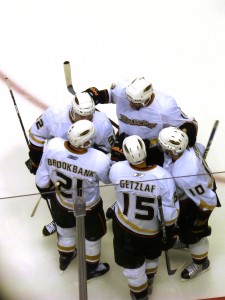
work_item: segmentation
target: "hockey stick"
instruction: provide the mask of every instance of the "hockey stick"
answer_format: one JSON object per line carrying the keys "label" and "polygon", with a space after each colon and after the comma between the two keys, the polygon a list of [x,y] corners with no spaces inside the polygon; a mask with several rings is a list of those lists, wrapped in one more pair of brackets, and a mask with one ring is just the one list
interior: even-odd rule
{"label": "hockey stick", "polygon": [[[28,148],[29,148],[29,143],[25,130],[20,114],[16,103],[14,95],[9,82],[8,78],[5,78],[8,88],[14,104],[15,109],[21,125],[24,135]],[[34,211],[34,213],[35,213],[41,199],[42,198],[40,198],[35,206],[33,211]],[[51,208],[48,202],[47,200],[47,204],[50,211],[51,216],[52,214]],[[33,212],[32,212],[33,215],[30,216],[32,217],[34,215]]]}
{"label": "hockey stick", "polygon": [[40,201],[42,197],[40,197],[37,202],[31,214],[31,218],[32,217],[34,216],[39,205]]}
{"label": "hockey stick", "polygon": [[[162,204],[161,196],[159,196],[157,197],[158,203],[158,205],[161,221],[162,234],[163,234],[162,238],[163,244],[166,244],[167,237],[166,236],[166,229],[164,217],[163,213]],[[178,270],[176,269],[171,269],[170,259],[169,257],[168,250],[166,250],[165,252],[164,250],[165,256],[167,269],[168,275],[173,275]]]}
{"label": "hockey stick", "polygon": [[69,61],[65,61],[64,64],[64,73],[66,81],[67,88],[70,93],[74,95],[76,94],[76,93],[73,87],[72,82],[71,70],[70,63]]}
{"label": "hockey stick", "polygon": [[[73,95],[76,95],[76,93],[73,87],[72,81],[71,70],[70,63],[69,61],[65,61],[64,64],[64,72],[67,88],[69,92]],[[112,121],[109,117],[109,120],[114,127],[118,129],[119,129],[118,123],[117,125],[113,120]],[[95,107],[96,111],[100,111],[96,108]]]}
{"label": "hockey stick", "polygon": [[214,123],[209,139],[207,145],[205,149],[205,151],[203,155],[203,157],[205,160],[207,156],[213,140],[215,134],[219,123],[219,120],[216,120]]}
{"label": "hockey stick", "polygon": [[[22,119],[20,115],[19,110],[17,106],[15,98],[9,82],[8,78],[5,78],[10,94],[13,101],[14,105],[19,121],[25,138],[28,148],[29,148],[29,143],[28,138],[26,134],[25,129],[23,124]],[[41,197],[40,197],[32,212],[31,217],[33,217],[36,211],[41,199]],[[51,214],[51,209],[50,212]],[[49,205],[48,206],[49,208]]]}
{"label": "hockey stick", "polygon": [[13,92],[11,88],[10,83],[8,79],[9,78],[5,78],[6,82],[7,85],[12,99],[13,101],[16,112],[21,126],[25,139],[28,146],[29,148],[29,143],[25,130],[22,120],[20,115],[19,110],[17,106]]}

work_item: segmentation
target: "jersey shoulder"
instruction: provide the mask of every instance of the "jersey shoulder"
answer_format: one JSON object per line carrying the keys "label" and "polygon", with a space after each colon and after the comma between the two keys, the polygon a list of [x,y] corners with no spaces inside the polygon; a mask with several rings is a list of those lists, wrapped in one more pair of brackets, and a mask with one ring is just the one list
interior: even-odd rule
{"label": "jersey shoulder", "polygon": [[47,144],[45,148],[46,152],[48,150],[52,150],[59,151],[57,150],[62,148],[60,147],[64,147],[64,144],[65,140],[63,138],[59,137],[55,137],[55,138],[50,139]]}
{"label": "jersey shoulder", "polygon": [[42,115],[46,118],[50,120],[55,120],[60,122],[61,121],[65,121],[65,117],[68,117],[69,110],[71,109],[71,105],[69,104],[65,104],[67,105],[55,105],[48,108]]}
{"label": "jersey shoulder", "polygon": [[116,83],[112,84],[113,86],[113,90],[112,88],[111,93],[113,96],[122,97],[126,97],[126,92],[125,94],[126,88],[131,82],[131,80],[129,79],[124,79],[126,80],[119,81]]}
{"label": "jersey shoulder", "polygon": [[93,148],[91,148],[93,147],[89,148],[87,154],[88,152],[89,157],[92,157],[94,163],[95,161],[98,164],[104,165],[105,164],[107,165],[111,163],[111,161],[108,155],[107,155],[101,151]]}
{"label": "jersey shoulder", "polygon": [[177,107],[177,103],[175,99],[171,96],[160,91],[154,90],[156,103],[158,103],[164,110],[168,110],[172,108]]}

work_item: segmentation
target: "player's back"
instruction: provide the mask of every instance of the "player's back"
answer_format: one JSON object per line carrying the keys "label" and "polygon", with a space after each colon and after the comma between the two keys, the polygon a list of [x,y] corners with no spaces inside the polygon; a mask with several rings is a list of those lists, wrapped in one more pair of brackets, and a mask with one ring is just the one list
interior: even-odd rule
{"label": "player's back", "polygon": [[110,160],[106,155],[99,151],[90,147],[86,153],[79,153],[75,151],[70,147],[68,142],[60,138],[53,138],[48,144],[42,158],[46,164],[40,168],[40,176],[47,172],[50,176],[50,178],[53,183],[60,182],[60,191],[57,195],[58,200],[64,207],[73,208],[73,201],[76,196],[82,196],[87,206],[92,206],[97,202],[100,196],[99,185],[99,181],[109,182],[107,173],[110,165]]}
{"label": "player's back", "polygon": [[[170,180],[161,180],[171,177],[169,173],[164,169],[156,165],[148,167],[144,169],[136,169],[130,166],[128,160],[114,164],[111,168],[109,177],[116,189],[117,203],[115,210],[116,216],[123,225],[129,229],[139,234],[148,235],[156,235],[159,231],[158,206],[157,197],[162,195],[163,201],[166,197],[173,199],[175,188],[174,182]],[[176,218],[176,210],[173,206],[174,211],[174,215]],[[173,213],[170,214],[172,217]]]}

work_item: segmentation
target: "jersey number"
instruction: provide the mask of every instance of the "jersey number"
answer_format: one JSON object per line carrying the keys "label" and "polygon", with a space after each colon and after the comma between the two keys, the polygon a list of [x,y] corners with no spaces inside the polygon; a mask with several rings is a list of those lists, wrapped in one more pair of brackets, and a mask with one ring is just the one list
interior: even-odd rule
{"label": "jersey number", "polygon": [[[71,190],[73,187],[74,186],[77,191],[77,196],[78,196],[82,197],[83,181],[84,180],[73,178],[75,177],[71,178],[65,175],[64,174],[57,171],[56,170],[56,174],[60,179],[56,180],[60,183],[60,187],[61,187],[65,190]],[[64,197],[68,199],[68,198],[72,198],[72,193],[67,192],[60,190],[60,194]],[[75,179],[75,183],[73,186],[73,182]]]}
{"label": "jersey number", "polygon": [[196,187],[189,189],[189,190],[193,196],[196,196],[196,194],[200,195],[204,193],[205,191],[203,187],[201,186],[203,185],[197,185]]}
{"label": "jersey number", "polygon": [[[145,214],[141,214],[137,212],[135,213],[135,217],[136,219],[145,220],[152,220],[154,217],[154,207],[150,205],[153,204],[154,204],[155,200],[154,198],[150,198],[138,196],[136,196],[135,203],[136,201],[135,209],[145,212]],[[123,193],[124,203],[124,207],[123,214],[127,216],[129,208],[130,203],[129,194],[127,193]]]}
{"label": "jersey number", "polygon": [[36,122],[36,126],[38,130],[39,129],[42,127],[43,127],[44,124],[42,119],[43,118],[39,117]]}

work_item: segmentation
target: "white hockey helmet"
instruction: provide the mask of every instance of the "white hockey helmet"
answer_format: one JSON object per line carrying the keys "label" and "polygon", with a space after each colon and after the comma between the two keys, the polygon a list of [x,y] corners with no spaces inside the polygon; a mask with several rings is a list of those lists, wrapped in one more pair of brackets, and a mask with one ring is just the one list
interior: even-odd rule
{"label": "white hockey helmet", "polygon": [[187,148],[188,144],[188,137],[186,133],[179,129],[175,127],[168,127],[161,130],[158,137],[159,144],[161,147],[163,151],[168,151],[172,153],[174,155],[178,155],[183,152]]}
{"label": "white hockey helmet", "polygon": [[75,113],[81,116],[89,116],[94,114],[95,110],[95,106],[94,102],[92,98],[88,93],[84,92],[80,93],[77,93],[74,97],[72,101],[73,114]]}
{"label": "white hockey helmet", "polygon": [[133,103],[139,103],[143,105],[151,96],[153,92],[153,90],[152,83],[148,80],[145,79],[145,77],[139,77],[135,79],[126,87],[126,93],[128,100],[132,102]]}
{"label": "white hockey helmet", "polygon": [[146,152],[146,148],[144,142],[140,137],[136,135],[132,135],[132,136],[127,137],[124,139],[122,149],[123,147],[123,152],[126,158],[131,164],[136,165],[142,163],[145,159],[147,155]]}
{"label": "white hockey helmet", "polygon": [[89,148],[92,144],[92,140],[94,136],[95,132],[93,123],[91,121],[87,120],[80,120],[71,125],[67,133],[67,136],[69,141],[71,145],[77,148]]}

